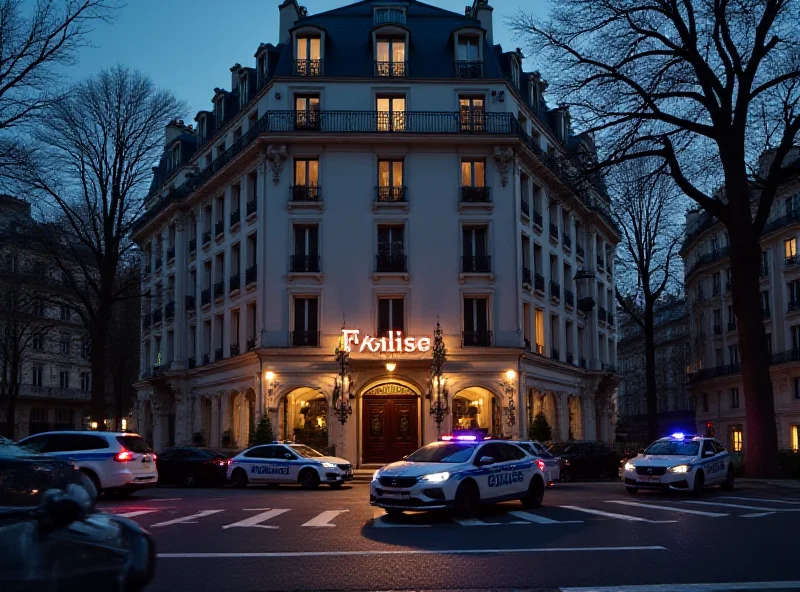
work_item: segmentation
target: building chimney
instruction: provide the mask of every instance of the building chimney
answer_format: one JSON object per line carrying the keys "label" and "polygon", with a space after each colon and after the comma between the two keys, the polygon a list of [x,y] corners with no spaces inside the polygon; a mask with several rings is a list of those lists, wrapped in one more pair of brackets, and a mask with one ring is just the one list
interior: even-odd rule
{"label": "building chimney", "polygon": [[303,13],[300,6],[297,4],[297,0],[285,0],[279,7],[279,43],[289,43],[291,38],[290,31]]}
{"label": "building chimney", "polygon": [[478,20],[481,26],[486,32],[486,39],[490,46],[493,45],[493,31],[492,16],[493,8],[488,4],[488,0],[474,0],[472,7],[472,16]]}

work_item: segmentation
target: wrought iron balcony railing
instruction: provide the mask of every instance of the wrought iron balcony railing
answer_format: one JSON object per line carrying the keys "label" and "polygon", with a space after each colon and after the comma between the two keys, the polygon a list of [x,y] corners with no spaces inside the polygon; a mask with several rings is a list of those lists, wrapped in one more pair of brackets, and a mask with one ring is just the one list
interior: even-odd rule
{"label": "wrought iron balcony railing", "polygon": [[291,201],[296,202],[315,202],[319,200],[321,196],[321,187],[316,185],[297,185],[291,187]]}
{"label": "wrought iron balcony railing", "polygon": [[318,347],[320,343],[320,333],[316,332],[300,330],[290,331],[289,340],[291,347]]}
{"label": "wrought iron balcony railing", "polygon": [[551,298],[561,299],[561,287],[559,283],[551,280],[550,285],[550,294]]}
{"label": "wrought iron balcony railing", "polygon": [[408,63],[404,61],[374,61],[374,75],[380,77],[403,77],[407,76],[407,69]]}
{"label": "wrought iron balcony railing", "polygon": [[532,286],[533,282],[532,275],[532,270],[527,267],[522,267],[522,280],[523,284],[528,284],[526,285]]}
{"label": "wrought iron balcony railing", "polygon": [[225,291],[225,284],[224,280],[220,280],[214,284],[214,297],[219,298],[224,297]]}
{"label": "wrought iron balcony railing", "polygon": [[534,277],[534,289],[539,292],[544,294],[545,290],[545,278],[540,274],[536,273]]}
{"label": "wrought iron balcony railing", "polygon": [[462,256],[462,273],[491,273],[491,256]]}
{"label": "wrought iron balcony railing", "polygon": [[235,356],[239,355],[240,352],[239,343],[237,342],[233,343],[231,343],[229,347],[230,351],[230,356]]}
{"label": "wrought iron balcony railing", "polygon": [[533,221],[534,225],[540,227],[538,228],[542,228],[543,224],[543,218],[541,213],[534,209],[533,212]]}
{"label": "wrought iron balcony railing", "polygon": [[245,282],[247,286],[257,281],[257,264],[254,264],[246,269],[245,276]]}
{"label": "wrought iron balcony railing", "polygon": [[407,273],[407,256],[402,253],[389,252],[391,253],[387,253],[376,255],[376,273]]}
{"label": "wrought iron balcony railing", "polygon": [[322,73],[322,69],[323,61],[319,59],[303,59],[294,61],[294,74],[297,76],[320,76]]}
{"label": "wrought iron balcony railing", "polygon": [[247,351],[250,351],[256,348],[256,339],[254,338],[249,338],[246,343],[247,347]]}
{"label": "wrought iron balcony railing", "polygon": [[229,277],[229,293],[231,293],[241,289],[241,277],[239,273],[235,273]]}
{"label": "wrought iron balcony railing", "polygon": [[565,289],[564,292],[564,299],[565,305],[570,306],[570,307],[574,306],[574,293],[570,290]]}
{"label": "wrought iron balcony railing", "polygon": [[220,220],[215,223],[214,231],[216,236],[222,235],[224,232],[224,220]]}
{"label": "wrought iron balcony railing", "polygon": [[233,227],[240,222],[241,217],[240,210],[238,209],[230,214],[230,222],[229,227]]}
{"label": "wrought iron balcony railing", "polygon": [[202,235],[202,244],[205,245],[209,244],[211,240],[211,232],[209,231],[204,231]]}
{"label": "wrought iron balcony railing", "polygon": [[530,205],[528,200],[526,199],[522,199],[521,202],[521,213],[527,217],[530,217]]}
{"label": "wrought iron balcony railing", "polygon": [[255,199],[251,199],[253,200],[248,201],[246,205],[246,215],[249,216],[257,211],[257,200]]}
{"label": "wrought iron balcony railing", "polygon": [[463,347],[491,347],[491,331],[464,331],[462,335],[462,341]]}
{"label": "wrought iron balcony railing", "polygon": [[558,239],[559,235],[559,229],[557,224],[552,222],[551,222],[549,226],[549,230],[550,236],[556,239]]}
{"label": "wrought iron balcony railing", "polygon": [[489,187],[461,186],[461,202],[468,203],[487,203],[491,202],[491,192]]}
{"label": "wrought iron balcony railing", "polygon": [[223,359],[223,349],[224,348],[220,347],[215,350],[214,359],[214,361],[218,361]]}
{"label": "wrought iron balcony railing", "polygon": [[459,78],[483,78],[484,66],[483,61],[474,61],[460,60],[456,62],[455,74]]}
{"label": "wrought iron balcony railing", "polygon": [[290,257],[290,271],[296,273],[320,273],[320,257],[317,255],[295,254]]}
{"label": "wrought iron balcony railing", "polygon": [[406,202],[406,186],[378,186],[374,189],[376,190],[375,199],[376,202]]}

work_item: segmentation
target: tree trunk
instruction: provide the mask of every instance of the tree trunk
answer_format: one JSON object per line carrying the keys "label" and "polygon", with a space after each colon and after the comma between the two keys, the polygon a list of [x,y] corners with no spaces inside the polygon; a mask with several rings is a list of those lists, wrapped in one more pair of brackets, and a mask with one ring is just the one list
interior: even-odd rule
{"label": "tree trunk", "polygon": [[744,451],[745,459],[745,472],[749,477],[764,478],[776,476],[778,446],[774,404],[773,387],[770,374],[770,358],[766,345],[766,331],[761,317],[760,280],[761,247],[758,234],[742,213],[732,217],[737,220],[744,218],[745,223],[729,228],[733,302],[738,327],[739,355],[746,416]]}
{"label": "tree trunk", "polygon": [[102,303],[98,310],[95,321],[91,329],[91,375],[92,379],[91,386],[91,421],[97,423],[97,429],[104,432],[106,428],[105,422],[107,406],[106,395],[106,377],[105,348],[110,315]]}
{"label": "tree trunk", "polygon": [[647,414],[647,425],[648,445],[659,438],[657,419],[657,395],[655,357],[654,318],[654,304],[651,294],[645,294],[645,303],[643,319],[644,323],[645,355],[645,383]]}
{"label": "tree trunk", "polygon": [[16,409],[19,390],[19,384],[10,384],[7,392],[6,413],[6,437],[12,440],[16,440]]}

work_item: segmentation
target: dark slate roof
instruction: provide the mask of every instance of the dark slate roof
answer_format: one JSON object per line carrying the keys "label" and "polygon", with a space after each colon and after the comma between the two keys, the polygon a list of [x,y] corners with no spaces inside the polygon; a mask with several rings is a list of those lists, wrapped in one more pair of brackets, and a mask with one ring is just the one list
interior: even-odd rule
{"label": "dark slate roof", "polygon": [[[373,15],[372,1],[366,0],[357,3],[299,19],[294,27],[316,26],[326,30],[326,45],[323,52],[325,77],[372,77],[374,57],[372,45]],[[478,20],[414,0],[408,0],[405,26],[410,32],[410,42],[407,55],[409,76],[413,78],[448,78],[454,75],[454,55],[452,32],[463,27],[481,27]],[[503,73],[494,51],[487,43],[484,49],[486,78],[503,78]],[[293,75],[292,50],[287,46],[287,51],[283,51],[274,73],[275,76],[289,76]]]}

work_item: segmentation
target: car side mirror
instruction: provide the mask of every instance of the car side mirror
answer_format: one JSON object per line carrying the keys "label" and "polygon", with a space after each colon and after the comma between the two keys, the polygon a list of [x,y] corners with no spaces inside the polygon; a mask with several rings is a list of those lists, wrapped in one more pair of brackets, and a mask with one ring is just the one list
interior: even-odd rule
{"label": "car side mirror", "polygon": [[495,459],[492,457],[487,456],[483,456],[478,460],[477,465],[477,466],[481,466],[490,465],[495,463]]}

